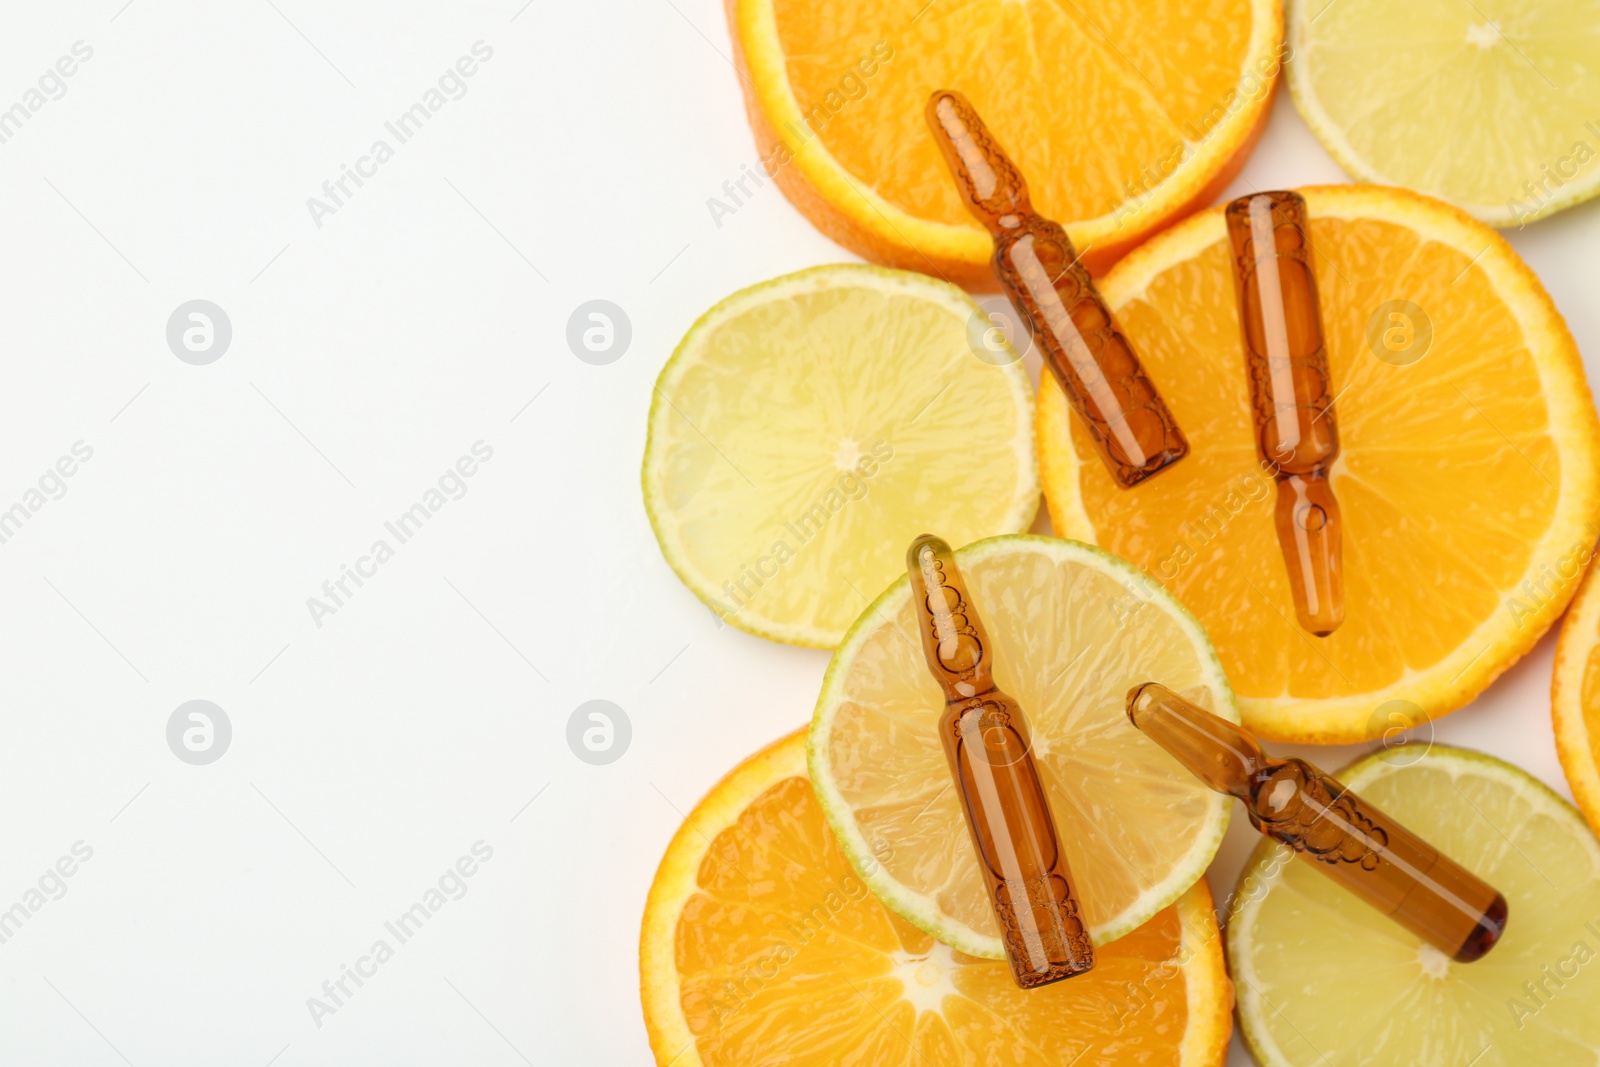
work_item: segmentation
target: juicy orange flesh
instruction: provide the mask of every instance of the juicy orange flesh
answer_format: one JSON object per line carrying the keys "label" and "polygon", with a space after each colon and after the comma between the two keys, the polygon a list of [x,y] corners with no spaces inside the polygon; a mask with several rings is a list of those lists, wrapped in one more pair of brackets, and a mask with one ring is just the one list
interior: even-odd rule
{"label": "juicy orange flesh", "polygon": [[1115,1064],[1177,1064],[1188,1019],[1180,918],[1174,906],[1130,934],[1097,950],[1096,968],[1087,974],[1027,993],[1015,987],[1006,964],[968,957],[944,947],[884,909],[856,876],[831,836],[808,781],[795,776],[775,783],[712,841],[676,929],[675,952],[683,1013],[706,1067],[764,1064],[916,1065],[1074,1063],[1086,1067]]}
{"label": "juicy orange flesh", "polygon": [[1590,649],[1585,661],[1581,690],[1581,711],[1587,726],[1587,735],[1589,742],[1589,758],[1600,768],[1600,638],[1591,638],[1596,642]]}
{"label": "juicy orange flesh", "polygon": [[1065,0],[984,0],[950,5],[911,0],[859,3],[840,0],[775,0],[772,4],[790,82],[801,113],[827,150],[857,181],[914,216],[948,224],[974,225],[961,204],[923,119],[925,101],[936,88],[953,88],[965,94],[1027,177],[1036,208],[1060,222],[1109,214],[1169,173],[1184,149],[1205,137],[1229,105],[1245,62],[1253,16],[1249,0],[1205,0],[1183,5],[1164,0],[1113,0],[1090,7]]}
{"label": "juicy orange flesh", "polygon": [[[1085,505],[1100,544],[1160,579],[1202,620],[1237,692],[1252,697],[1321,698],[1378,689],[1441,660],[1494,612],[1529,612],[1538,601],[1515,587],[1556,510],[1560,470],[1538,372],[1516,321],[1472,257],[1390,222],[1316,217],[1311,230],[1342,453],[1333,469],[1333,486],[1342,511],[1345,621],[1329,638],[1313,638],[1298,626],[1273,520],[1276,486],[1257,463],[1231,270],[1225,239],[1154,277],[1143,293],[1115,311],[1191,443],[1191,456],[1132,492],[1116,488],[1076,419],[1071,426]],[[1432,345],[1420,360],[1401,367],[1378,357],[1368,343],[1368,320],[1392,299],[1421,306],[1433,325]]]}

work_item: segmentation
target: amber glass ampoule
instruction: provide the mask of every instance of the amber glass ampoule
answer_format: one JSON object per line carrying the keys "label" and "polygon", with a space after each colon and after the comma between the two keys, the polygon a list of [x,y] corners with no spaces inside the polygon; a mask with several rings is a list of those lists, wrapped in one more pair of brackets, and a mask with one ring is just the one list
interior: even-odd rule
{"label": "amber glass ampoule", "polygon": [[1023,177],[964,97],[951,90],[938,90],[929,98],[926,117],[969,211],[990,231],[994,242],[993,267],[1002,288],[1019,311],[1046,364],[1089,429],[1110,473],[1122,488],[1132,487],[1184,457],[1189,445],[1094,286],[1062,226],[1033,210]]}
{"label": "amber glass ampoule", "polygon": [[1025,990],[1077,975],[1092,969],[1094,955],[1042,783],[1030,751],[1030,732],[1018,701],[995,688],[992,646],[972,604],[948,543],[924,534],[909,546],[907,563],[926,662],[944,692],[946,707],[939,721],[939,731],[994,910],[1014,979]]}
{"label": "amber glass ampoule", "polygon": [[1255,739],[1238,727],[1153,682],[1133,688],[1128,695],[1127,712],[1134,724],[1211,788],[1243,800],[1253,825],[1411,932],[1460,963],[1474,962],[1494,947],[1504,930],[1508,908],[1503,895],[1305,760],[1267,757]]}
{"label": "amber glass ampoule", "polygon": [[1225,212],[1231,244],[1242,337],[1254,410],[1257,453],[1277,479],[1276,525],[1300,625],[1317,636],[1327,636],[1343,622],[1340,511],[1327,476],[1340,450],[1304,200],[1292,191],[1258,193],[1232,201]]}

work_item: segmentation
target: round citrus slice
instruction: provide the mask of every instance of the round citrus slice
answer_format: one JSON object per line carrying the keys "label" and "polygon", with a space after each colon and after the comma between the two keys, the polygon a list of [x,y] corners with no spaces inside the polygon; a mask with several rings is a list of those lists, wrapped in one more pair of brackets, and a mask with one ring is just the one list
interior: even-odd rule
{"label": "round citrus slice", "polygon": [[794,644],[832,648],[869,600],[897,573],[905,546],[926,527],[944,531],[953,544],[1028,528],[1037,512],[1039,495],[1032,434],[1032,390],[1023,366],[1008,345],[972,325],[990,326],[970,297],[957,287],[917,274],[859,265],[812,268],[739,291],[712,308],[692,326],[658,377],[651,408],[642,479],[646,507],[663,554],[688,587],[722,618],[751,633]]}
{"label": "round citrus slice", "polygon": [[[1556,748],[1567,780],[1578,805],[1596,832],[1600,834],[1600,580],[1595,577],[1600,568],[1590,567],[1564,620],[1558,641],[1552,684],[1552,703]],[[1573,559],[1565,577],[1570,582],[1594,553],[1591,546]]]}
{"label": "round citrus slice", "polygon": [[1406,186],[1438,197],[1495,226],[1522,225],[1600,193],[1600,16],[1593,3],[1459,3],[1454,0],[1290,0],[1287,6],[1292,56],[1288,80],[1297,108],[1321,142],[1349,174],[1363,181]]}
{"label": "round citrus slice", "polygon": [[1337,775],[1342,783],[1502,892],[1510,906],[1504,936],[1486,956],[1470,964],[1455,963],[1274,842],[1264,841],[1245,868],[1227,923],[1228,960],[1238,990],[1241,1032],[1261,1067],[1308,1067],[1331,1064],[1471,1064],[1475,1067],[1592,1067],[1600,1058],[1600,977],[1600,845],[1573,808],[1525,772],[1490,756],[1437,746],[1423,755],[1397,748],[1366,757]]}
{"label": "round citrus slice", "polygon": [[[1158,680],[1217,713],[1238,722],[1237,708],[1215,654],[1195,618],[1147,576],[1099,549],[1053,538],[1025,535],[988,539],[957,551],[956,559],[994,646],[996,681],[1028,715],[1036,761],[1093,941],[1106,945],[1144,923],[1200,879],[1221,841],[1229,801],[1173,767],[1172,758],[1128,723],[1125,694],[1141,681]],[[1003,946],[937,730],[944,701],[924,662],[908,580],[903,574],[861,617],[832,658],[816,708],[809,741],[811,774],[822,808],[859,876],[890,909],[941,941],[974,956],[1002,959]]]}
{"label": "round citrus slice", "polygon": [[[924,104],[936,88],[962,91],[1021,168],[1040,212],[1064,225],[1090,269],[1098,272],[1147,236],[1215,197],[1239,169],[1264,125],[1282,57],[1282,14],[1275,0],[1224,0],[1197,6],[1173,0],[1124,0],[1092,7],[1037,1],[986,0],[948,5],[867,0],[844,7],[793,0],[728,0],[735,57],[763,170],[824,233],[870,260],[941,275],[971,288],[993,289],[990,238],[966,213],[924,122]],[[718,220],[766,181],[752,170],[733,194],[708,206]]]}
{"label": "round citrus slice", "polygon": [[803,734],[796,734],[760,752],[735,769],[692,811],[668,847],[649,893],[641,934],[641,996],[652,1049],[660,1067],[834,1067],[839,1064],[951,1067],[976,1064],[1110,1066],[1139,1062],[1191,1067],[1221,1067],[1229,1038],[1231,995],[1210,895],[1203,881],[1141,928],[1098,952],[1094,971],[1026,993],[1013,984],[1007,965],[962,955],[899,920],[874,899],[838,850],[808,782]]}
{"label": "round citrus slice", "polygon": [[1044,488],[1056,532],[1099,544],[1154,575],[1201,619],[1216,646],[1252,731],[1276,740],[1343,744],[1375,737],[1400,717],[1413,723],[1461,707],[1529,649],[1560,614],[1577,585],[1568,575],[1600,531],[1600,427],[1574,340],[1536,277],[1493,230],[1434,200],[1393,188],[1338,186],[1304,189],[1341,447],[1330,477],[1342,512],[1345,621],[1330,637],[1318,638],[1299,628],[1274,520],[1275,486],[1258,462],[1225,224],[1220,208],[1193,216],[1124,259],[1100,288],[1190,442],[1191,456],[1132,492],[1115,487],[1054,382],[1046,378],[1039,395],[1038,422]]}

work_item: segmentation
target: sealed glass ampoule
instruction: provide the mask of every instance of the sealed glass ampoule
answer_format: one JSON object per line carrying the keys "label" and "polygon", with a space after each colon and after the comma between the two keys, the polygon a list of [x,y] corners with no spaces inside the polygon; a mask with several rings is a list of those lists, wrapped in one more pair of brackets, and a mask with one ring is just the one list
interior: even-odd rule
{"label": "sealed glass ampoule", "polygon": [[1023,177],[965,98],[951,90],[938,90],[929,99],[926,117],[969,211],[989,230],[994,242],[993,268],[1000,284],[1023,319],[1045,363],[1088,428],[1107,467],[1120,486],[1130,488],[1185,457],[1189,445],[1091,281],[1063,227],[1033,210]]}
{"label": "sealed glass ampoule", "polygon": [[907,564],[925,658],[946,699],[938,728],[1016,983],[1026,989],[1082,974],[1094,966],[1093,947],[1073,888],[1061,842],[1030,747],[1027,719],[1016,700],[997,689],[993,676],[993,648],[973,605],[948,543],[923,534],[908,549]]}
{"label": "sealed glass ampoule", "polygon": [[1394,820],[1304,760],[1267,757],[1255,739],[1239,727],[1186,700],[1153,681],[1134,688],[1127,697],[1127,712],[1133,723],[1211,788],[1243,800],[1253,825],[1403,927],[1458,962],[1469,963],[1482,957],[1498,942],[1504,930],[1508,909],[1505,897]]}
{"label": "sealed glass ampoule", "polygon": [[1340,512],[1328,476],[1340,449],[1304,200],[1296,193],[1276,190],[1233,200],[1224,211],[1231,243],[1243,345],[1250,386],[1258,454],[1277,481],[1276,527],[1301,627],[1322,637],[1339,627],[1344,617]]}

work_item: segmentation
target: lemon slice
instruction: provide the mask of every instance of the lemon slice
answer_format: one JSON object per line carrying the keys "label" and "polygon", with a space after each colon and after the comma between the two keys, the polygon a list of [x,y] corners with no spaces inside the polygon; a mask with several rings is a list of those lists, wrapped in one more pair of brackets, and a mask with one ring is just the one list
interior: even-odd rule
{"label": "lemon slice", "polygon": [[838,851],[806,778],[804,735],[794,734],[755,754],[727,775],[689,814],[666,851],[650,889],[640,937],[641,1000],[655,1062],[663,1067],[832,1067],[1026,1065],[1218,1067],[1227,1053],[1232,998],[1210,894],[1203,880],[1131,935],[1099,952],[1092,972],[1029,992],[1017,988],[1006,965],[957,953],[893,916],[869,893]]}
{"label": "lemon slice", "polygon": [[[1097,945],[1118,939],[1173,902],[1201,876],[1221,840],[1228,814],[1226,799],[1176,770],[1170,757],[1128,723],[1125,695],[1137,683],[1155,678],[1234,722],[1239,713],[1214,650],[1194,617],[1152,579],[1098,548],[1027,534],[989,539],[957,551],[957,560],[995,647],[996,682],[1023,706],[1032,727],[1033,749],[1084,912]],[[812,780],[827,819],[859,875],[886,906],[939,940],[973,956],[1003,958],[1002,944],[936,729],[944,704],[922,656],[908,580],[903,575],[861,617],[833,657],[816,708],[808,745]]]}
{"label": "lemon slice", "polygon": [[1600,844],[1573,808],[1522,770],[1489,756],[1438,746],[1417,757],[1408,749],[1374,753],[1335,777],[1499,890],[1509,903],[1506,933],[1488,955],[1471,964],[1456,964],[1275,844],[1263,841],[1247,866],[1231,908],[1227,937],[1243,1035],[1262,1067],[1339,1064],[1471,1064],[1475,1067],[1592,1067],[1600,1058]]}
{"label": "lemon slice", "polygon": [[1039,488],[1033,448],[1031,384],[1015,352],[994,336],[974,301],[957,287],[918,274],[860,265],[834,265],[792,274],[734,293],[695,322],[659,375],[651,408],[642,479],[646,506],[664,556],[686,585],[722,618],[752,633],[795,644],[832,648],[865,605],[898,573],[905,546],[924,529],[938,529],[953,545],[1029,527],[1038,508]]}
{"label": "lemon slice", "polygon": [[1592,1],[1541,4],[1532,0],[1289,0],[1289,85],[1299,111],[1322,143],[1350,175],[1367,182],[1406,186],[1434,195],[1495,226],[1520,225],[1594,196],[1600,189],[1600,7]]}

